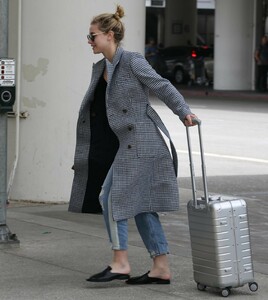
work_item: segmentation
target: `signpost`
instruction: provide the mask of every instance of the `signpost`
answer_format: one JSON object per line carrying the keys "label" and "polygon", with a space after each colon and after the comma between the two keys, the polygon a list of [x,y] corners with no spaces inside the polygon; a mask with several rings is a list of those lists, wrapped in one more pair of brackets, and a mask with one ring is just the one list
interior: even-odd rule
{"label": "signpost", "polygon": [[7,47],[8,43],[8,0],[0,0],[0,66],[1,70],[0,81],[0,249],[13,245],[18,246],[19,242],[15,234],[11,233],[6,223],[7,185],[7,112],[13,111],[13,105],[15,101],[15,59],[4,58],[8,55]]}

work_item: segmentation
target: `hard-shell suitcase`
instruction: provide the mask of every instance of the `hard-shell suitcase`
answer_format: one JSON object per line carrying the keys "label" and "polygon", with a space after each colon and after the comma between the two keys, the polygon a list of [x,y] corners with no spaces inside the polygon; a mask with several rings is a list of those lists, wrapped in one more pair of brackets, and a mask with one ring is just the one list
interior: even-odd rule
{"label": "hard-shell suitcase", "polygon": [[254,280],[254,276],[248,216],[246,202],[242,199],[224,196],[209,196],[208,192],[201,131],[201,121],[198,119],[194,119],[198,126],[198,130],[202,169],[202,173],[204,192],[204,197],[197,198],[196,191],[195,178],[189,129],[187,126],[186,128],[193,195],[193,199],[188,202],[187,206],[192,256],[194,279],[199,290],[204,290],[208,287],[213,287],[220,290],[222,296],[226,297],[230,295],[231,288],[240,287],[248,283],[250,290],[254,292],[258,290],[258,285]]}

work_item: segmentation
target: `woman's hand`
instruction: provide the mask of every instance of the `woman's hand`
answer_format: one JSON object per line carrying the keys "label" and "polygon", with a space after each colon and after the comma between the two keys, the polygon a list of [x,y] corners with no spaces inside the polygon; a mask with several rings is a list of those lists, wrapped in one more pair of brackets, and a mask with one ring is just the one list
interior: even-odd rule
{"label": "woman's hand", "polygon": [[186,115],[184,122],[185,126],[194,126],[197,124],[192,122],[192,118],[197,118],[198,120],[198,117],[194,114],[188,114],[190,115]]}

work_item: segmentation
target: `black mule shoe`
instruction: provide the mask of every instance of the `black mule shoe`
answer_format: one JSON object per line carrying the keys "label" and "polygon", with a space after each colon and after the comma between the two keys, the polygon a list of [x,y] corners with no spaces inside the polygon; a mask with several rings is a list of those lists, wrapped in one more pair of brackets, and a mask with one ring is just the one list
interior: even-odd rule
{"label": "black mule shoe", "polygon": [[94,275],[93,275],[87,279],[86,280],[90,282],[108,282],[114,280],[127,280],[131,277],[128,274],[114,273],[109,272],[113,269],[109,266],[106,269],[101,272]]}
{"label": "black mule shoe", "polygon": [[147,275],[151,272],[149,271],[143,275],[135,277],[132,277],[125,282],[128,284],[136,285],[147,284],[170,284],[170,280],[168,279],[163,279],[154,277],[150,277]]}

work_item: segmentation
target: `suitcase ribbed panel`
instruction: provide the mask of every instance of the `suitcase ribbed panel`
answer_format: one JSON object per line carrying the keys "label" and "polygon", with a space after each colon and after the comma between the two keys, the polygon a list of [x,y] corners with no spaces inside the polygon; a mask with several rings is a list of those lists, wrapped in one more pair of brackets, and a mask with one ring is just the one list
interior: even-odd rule
{"label": "suitcase ribbed panel", "polygon": [[188,212],[194,274],[194,278],[196,282],[208,286],[221,288],[242,286],[246,283],[251,282],[254,278],[252,262],[248,219],[247,214],[247,209],[245,201],[241,199],[235,199],[230,201],[212,201],[206,206],[202,204],[195,208],[191,200],[188,204]]}

